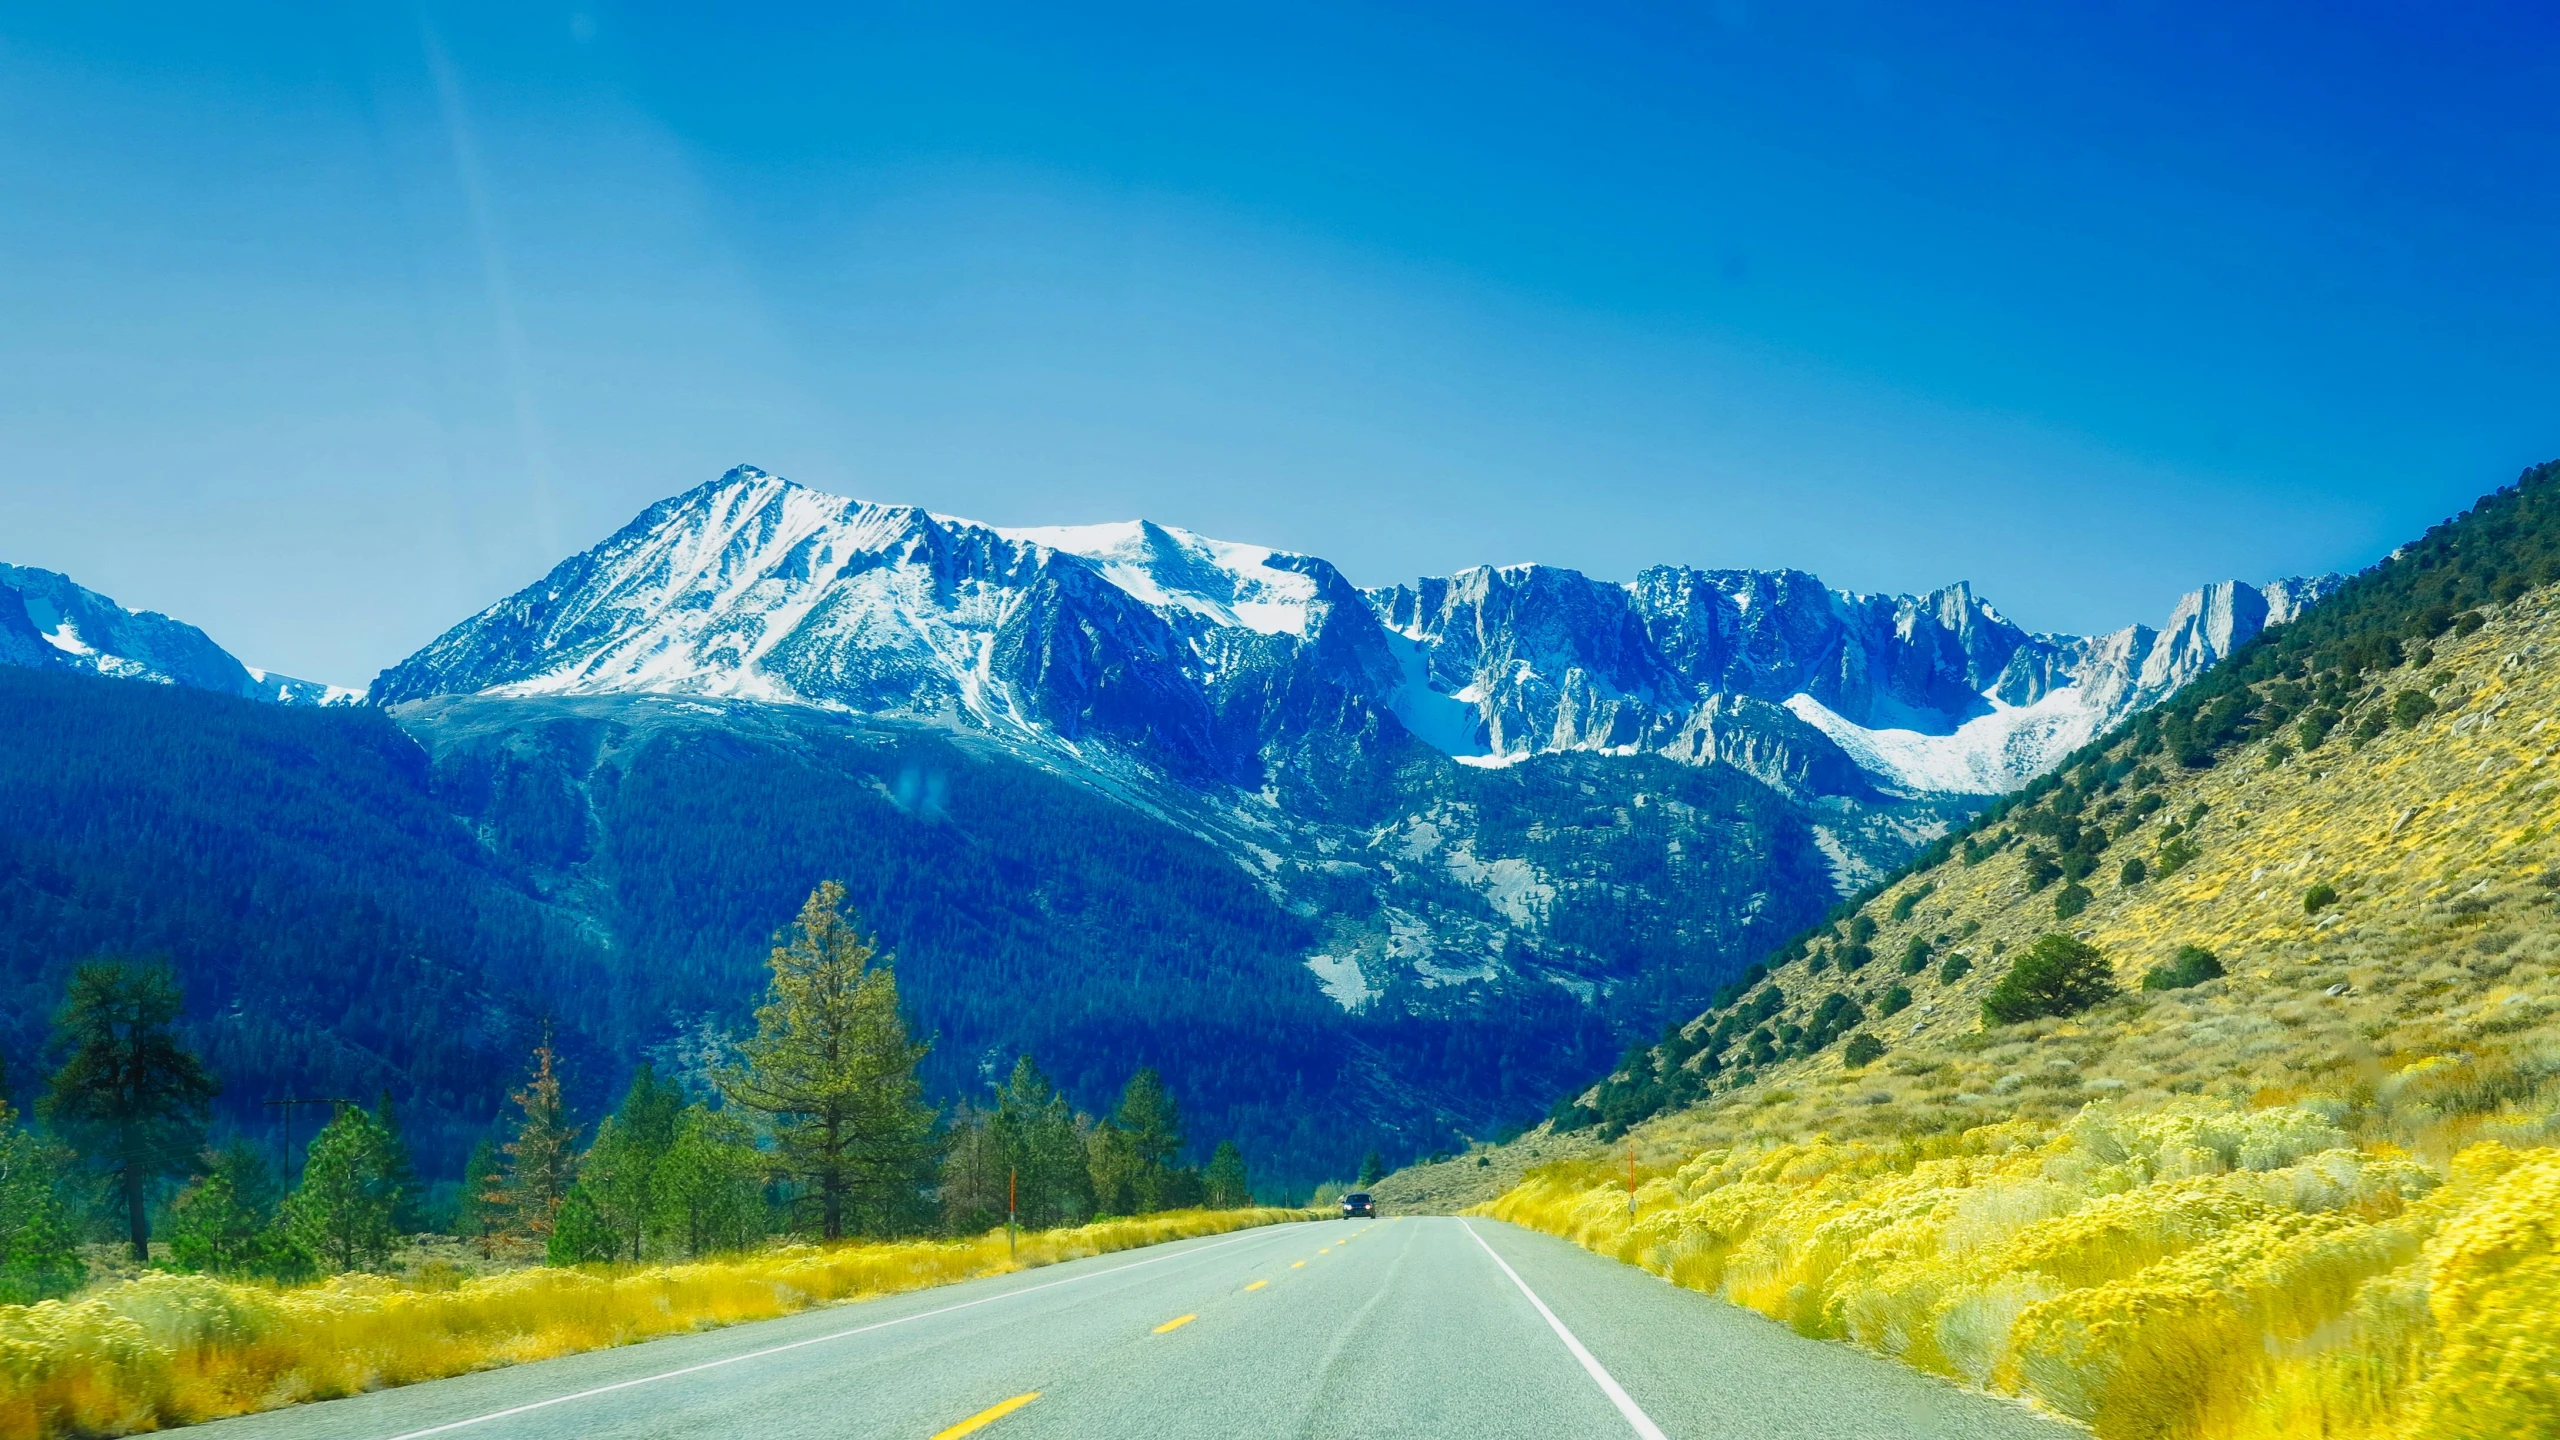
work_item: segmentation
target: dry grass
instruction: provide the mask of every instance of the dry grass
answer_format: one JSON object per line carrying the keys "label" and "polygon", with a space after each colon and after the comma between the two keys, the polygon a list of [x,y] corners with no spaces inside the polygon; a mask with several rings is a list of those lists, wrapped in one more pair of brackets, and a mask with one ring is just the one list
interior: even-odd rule
{"label": "dry grass", "polygon": [[0,1438],[129,1434],[791,1313],[1180,1239],[1309,1217],[1305,1211],[1260,1209],[1175,1212],[1026,1235],[1011,1259],[1001,1230],[976,1239],[803,1246],[683,1265],[522,1270],[473,1278],[437,1266],[406,1282],[354,1275],[309,1288],[281,1289],[159,1273],[100,1287],[75,1300],[0,1309]]}
{"label": "dry grass", "polygon": [[[1887,985],[1908,985],[1913,1008],[1869,1027],[1890,1047],[1885,1059],[1852,1072],[1836,1046],[1635,1133],[1646,1179],[1630,1224],[1622,1162],[1549,1166],[1490,1208],[1783,1319],[2087,1421],[2108,1438],[2560,1434],[2560,1155],[2546,1148],[2560,1129],[2560,846],[2560,605],[2547,590],[2500,609],[2476,635],[2438,640],[2433,668],[2390,674],[2373,704],[2402,689],[2428,689],[2440,710],[2414,728],[2272,761],[2262,741],[2200,774],[2169,776],[2166,805],[2108,849],[2086,912],[2058,923],[2051,890],[2028,891],[2019,850],[1917,877],[1871,905],[1878,961],[1856,976],[1779,971],[1791,1016],[1842,989],[1873,1014]],[[2062,928],[2102,948],[2129,994],[2069,1020],[1983,1029],[1981,994],[2037,935]],[[2118,884],[2123,858],[2157,858],[2161,827],[2203,803],[2196,860],[2167,880]],[[2213,948],[2231,974],[2193,989],[2146,994],[2132,988],[2184,943]],[[1975,969],[1957,982],[1892,973],[1914,935],[1969,955]],[[1936,885],[1898,922],[1890,906],[1922,878]],[[2344,897],[2316,914],[2303,901],[2315,883]]]}

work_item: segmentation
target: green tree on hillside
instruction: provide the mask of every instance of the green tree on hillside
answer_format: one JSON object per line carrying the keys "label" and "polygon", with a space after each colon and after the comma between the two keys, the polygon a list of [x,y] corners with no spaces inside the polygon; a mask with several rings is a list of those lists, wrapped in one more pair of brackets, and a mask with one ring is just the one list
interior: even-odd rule
{"label": "green tree on hillside", "polygon": [[2044,1016],[2072,1015],[2116,993],[2111,967],[2097,948],[2060,933],[2047,933],[2019,958],[1985,997],[1982,1007],[1985,1019],[1994,1024],[2009,1024]]}
{"label": "green tree on hillside", "polygon": [[991,1116],[963,1102],[956,1108],[947,1137],[947,1146],[936,1192],[945,1227],[958,1233],[974,1233],[986,1230],[1003,1220],[1007,1201],[1007,1166],[999,1136],[991,1134]]}
{"label": "green tree on hillside", "polygon": [[1072,1108],[1027,1055],[1020,1057],[988,1123],[990,1137],[1005,1173],[994,1177],[999,1184],[1011,1179],[1023,1223],[1040,1228],[1083,1219],[1094,1210],[1094,1186],[1086,1145],[1078,1133]]}
{"label": "green tree on hillside", "polygon": [[503,1159],[495,1140],[484,1135],[475,1145],[466,1164],[457,1204],[457,1224],[465,1237],[477,1240],[484,1258],[490,1254],[492,1238],[503,1230],[506,1220]]}
{"label": "green tree on hillside", "polygon": [[1112,1124],[1127,1137],[1134,1168],[1137,1210],[1150,1212],[1198,1203],[1200,1176],[1175,1164],[1185,1143],[1184,1124],[1176,1101],[1154,1068],[1141,1068],[1130,1078]]}
{"label": "green tree on hillside", "polygon": [[599,1223],[615,1237],[617,1253],[634,1261],[642,1259],[658,1220],[658,1172],[674,1146],[684,1106],[683,1092],[674,1084],[658,1079],[651,1065],[641,1065],[618,1110],[598,1124],[595,1138],[579,1165],[578,1184]]}
{"label": "green tree on hillside", "polygon": [[553,1227],[545,1243],[545,1262],[553,1267],[612,1262],[622,1251],[622,1237],[601,1217],[582,1179],[572,1184],[555,1215]]}
{"label": "green tree on hillside", "polygon": [[78,1226],[61,1184],[70,1157],[21,1125],[6,1099],[5,1086],[0,1086],[0,1304],[28,1304],[70,1292],[86,1279],[86,1268],[77,1250]]}
{"label": "green tree on hillside", "polygon": [[353,1105],[343,1107],[311,1142],[299,1185],[283,1202],[279,1217],[283,1230],[330,1271],[378,1270],[386,1264],[396,1238],[393,1221],[403,1203],[399,1177],[408,1167],[394,1136],[375,1114]]}
{"label": "green tree on hillside", "polygon": [[263,1153],[246,1141],[237,1141],[217,1152],[207,1174],[179,1194],[171,1206],[166,1234],[171,1260],[182,1269],[289,1281],[311,1269],[310,1257],[274,1224],[282,1189]]}
{"label": "green tree on hillside", "polygon": [[1213,1208],[1240,1208],[1251,1203],[1250,1179],[1244,1159],[1233,1141],[1222,1140],[1218,1145],[1204,1174],[1204,1203]]}
{"label": "green tree on hillside", "polygon": [[912,1206],[932,1150],[933,1111],[921,1102],[916,1068],[928,1048],[908,1037],[893,973],[868,936],[845,914],[843,885],[827,880],[811,894],[785,941],[771,951],[768,997],[757,1013],[758,1033],[744,1045],[745,1065],[721,1073],[719,1086],[730,1103],[771,1117],[776,1141],[775,1160],[783,1171],[810,1187],[817,1201],[821,1235],[830,1241],[846,1234],[848,1214],[864,1208],[885,1220]]}
{"label": "green tree on hillside", "polygon": [[41,1107],[44,1117],[84,1155],[108,1169],[123,1206],[127,1235],[134,1260],[149,1262],[149,1189],[158,1178],[192,1170],[204,1148],[204,1129],[209,1103],[220,1087],[173,1032],[182,1001],[172,972],[166,967],[94,962],[76,969],[56,1025],[56,1044],[68,1057],[52,1079]]}
{"label": "green tree on hillside", "polygon": [[746,1123],[738,1115],[697,1104],[688,1106],[677,1118],[673,1143],[653,1174],[658,1233],[689,1257],[747,1248],[765,1235],[767,1214],[764,1192],[765,1162]]}
{"label": "green tree on hillside", "polygon": [[1139,1213],[1144,1208],[1139,1181],[1142,1168],[1131,1136],[1116,1124],[1107,1120],[1097,1125],[1086,1138],[1089,1173],[1097,1214],[1123,1216]]}
{"label": "green tree on hillside", "polygon": [[392,1093],[387,1085],[381,1089],[373,1116],[386,1134],[388,1150],[395,1168],[388,1178],[399,1199],[392,1218],[395,1234],[413,1235],[428,1228],[424,1211],[426,1188],[416,1173],[413,1156],[400,1122]]}

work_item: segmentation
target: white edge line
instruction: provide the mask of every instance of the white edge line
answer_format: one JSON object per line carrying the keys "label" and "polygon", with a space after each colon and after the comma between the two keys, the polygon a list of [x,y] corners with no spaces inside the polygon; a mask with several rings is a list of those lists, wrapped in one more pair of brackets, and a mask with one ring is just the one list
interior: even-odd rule
{"label": "white edge line", "polygon": [[1521,1291],[1642,1440],[1668,1440],[1664,1433],[1503,1258],[1465,1220],[1459,1220],[1461,1226]]}
{"label": "white edge line", "polygon": [[1250,1239],[1265,1238],[1275,1226],[1257,1226],[1249,1233],[1123,1265],[1088,1272],[969,1301],[602,1386],[533,1402],[395,1435],[388,1440],[416,1440],[604,1394],[663,1381],[943,1315],[1044,1290],[1203,1253]]}

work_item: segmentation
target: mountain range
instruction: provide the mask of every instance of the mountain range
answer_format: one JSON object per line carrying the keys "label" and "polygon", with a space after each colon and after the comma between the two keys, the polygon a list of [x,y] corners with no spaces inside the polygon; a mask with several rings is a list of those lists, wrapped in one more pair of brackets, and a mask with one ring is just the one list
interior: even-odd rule
{"label": "mountain range", "polygon": [[[569,1025],[597,1069],[737,1024],[756,993],[764,939],[817,877],[838,876],[896,952],[942,1094],[967,1093],[1028,1049],[1093,1107],[1139,1062],[1172,1076],[1204,1140],[1234,1133],[1284,1176],[1336,1173],[1366,1145],[1410,1154],[1533,1116],[1637,1034],[1690,1014],[1733,972],[1985,805],[2335,588],[2335,578],[2208,586],[2176,603],[2166,624],[2089,637],[2028,633],[1960,584],[1920,597],[1837,592],[1806,573],[1652,567],[1625,584],[1528,564],[1363,590],[1321,558],[1201,537],[1148,522],[1022,530],[827,495],[745,466],[667,501],[383,673],[341,725],[391,722],[419,756],[404,805],[445,815],[481,873],[479,911],[543,942],[446,940],[502,1030],[547,1013]],[[0,568],[0,660],[309,706],[357,697],[245,668],[191,626],[122,608],[49,572]],[[393,1088],[460,1144],[505,1088],[386,1053],[295,1082]]]}

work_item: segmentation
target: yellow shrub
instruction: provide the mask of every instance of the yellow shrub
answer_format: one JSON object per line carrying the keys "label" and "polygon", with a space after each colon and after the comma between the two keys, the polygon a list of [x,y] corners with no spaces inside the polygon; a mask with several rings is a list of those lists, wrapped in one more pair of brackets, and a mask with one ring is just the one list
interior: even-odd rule
{"label": "yellow shrub", "polygon": [[2090,1424],[2102,1437],[2481,1437],[2560,1433],[2560,1155],[2484,1142],[2433,1168],[2386,1145],[2350,1149],[2327,1101],[2246,1112],[2226,1102],[2182,1099],[2138,1115],[2096,1106],[2049,1130],[2016,1121],[1925,1142],[1811,1140],[1710,1150],[1639,1187],[1632,1217],[1623,1179],[1599,1164],[1551,1166],[1485,1208],[1488,1214],[1567,1237],[1818,1335],[1839,1337],[1969,1384],[2017,1394]]}
{"label": "yellow shrub", "polygon": [[[2430,1280],[2429,1306],[2442,1346],[2416,1404],[2422,1434],[2450,1437],[2505,1437],[2550,1432],[2560,1412],[2560,1333],[2555,1333],[2555,1309],[2560,1309],[2560,1157],[2545,1152],[2520,1161],[2485,1185],[2477,1201],[2446,1221],[2428,1248]],[[2479,1146],[2473,1158],[2483,1170],[2502,1160],[2504,1147]]]}
{"label": "yellow shrub", "polygon": [[1308,1216],[1290,1209],[1175,1212],[1026,1235],[1011,1257],[1002,1231],[971,1239],[803,1246],[681,1265],[524,1270],[417,1289],[380,1276],[347,1276],[306,1288],[282,1290],[197,1276],[147,1275],[76,1300],[0,1307],[0,1437],[125,1434],[790,1313],[815,1305],[903,1292],[985,1275]]}

